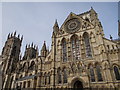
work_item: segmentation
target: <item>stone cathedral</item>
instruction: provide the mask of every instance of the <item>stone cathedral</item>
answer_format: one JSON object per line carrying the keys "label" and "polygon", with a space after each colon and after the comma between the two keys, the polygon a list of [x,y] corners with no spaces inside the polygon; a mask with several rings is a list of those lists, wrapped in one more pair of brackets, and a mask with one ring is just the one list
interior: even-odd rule
{"label": "stone cathedral", "polygon": [[59,26],[56,19],[53,29],[51,45],[51,49],[50,50],[46,48],[46,43],[45,41],[39,53],[39,51],[38,47],[32,43],[31,45],[26,45],[26,49],[22,58],[20,54],[21,53],[20,49],[22,44],[23,36],[21,37],[20,35],[16,35],[16,32],[12,33],[13,34],[8,34],[7,41],[6,41],[2,51],[1,57],[0,57],[2,60],[0,61],[2,74],[2,88],[6,90],[6,89],[10,89],[14,88],[18,89],[29,88],[40,89],[47,88],[45,89],[52,88],[80,88],[80,90],[82,90],[85,88],[89,88],[97,90],[100,88],[111,88],[120,89],[120,21],[119,24],[119,28],[118,33],[119,31],[119,35],[118,39],[113,39],[111,35],[109,39],[105,38],[102,25],[98,18],[98,15],[95,10],[91,7],[92,8],[88,11],[81,14],[76,15],[76,14],[71,12],[66,19],[63,24],[59,27]]}

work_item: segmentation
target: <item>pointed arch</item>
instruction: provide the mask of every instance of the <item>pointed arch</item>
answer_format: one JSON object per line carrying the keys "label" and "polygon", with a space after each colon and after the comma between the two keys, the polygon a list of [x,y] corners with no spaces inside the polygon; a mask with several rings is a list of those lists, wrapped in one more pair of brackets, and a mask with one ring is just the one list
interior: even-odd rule
{"label": "pointed arch", "polygon": [[101,72],[101,68],[99,64],[98,65],[97,63],[96,68],[97,80],[99,81],[103,81],[102,73]]}
{"label": "pointed arch", "polygon": [[62,40],[62,58],[63,62],[67,61],[67,46],[66,43],[67,45],[66,40],[64,37]]}
{"label": "pointed arch", "polygon": [[25,61],[22,68],[22,71],[25,71],[26,63]]}
{"label": "pointed arch", "polygon": [[95,82],[95,74],[93,66],[90,64],[89,66],[89,70],[91,82]]}
{"label": "pointed arch", "polygon": [[92,57],[91,46],[90,47],[89,35],[86,31],[83,35],[85,47],[86,55],[86,57]]}
{"label": "pointed arch", "polygon": [[80,58],[80,43],[77,35],[75,35],[71,36],[71,40],[70,38],[71,42],[72,52],[72,59],[75,60],[79,60]]}
{"label": "pointed arch", "polygon": [[113,69],[114,67],[114,72],[116,80],[120,80],[120,74],[118,66],[114,66]]}
{"label": "pointed arch", "polygon": [[50,72],[48,74],[48,84],[50,84],[51,79]]}
{"label": "pointed arch", "polygon": [[34,70],[35,68],[35,63],[36,62],[32,61],[29,67],[29,70]]}
{"label": "pointed arch", "polygon": [[57,78],[58,84],[62,83],[62,78],[61,73],[62,75],[61,71],[60,66],[57,70]]}
{"label": "pointed arch", "polygon": [[68,79],[67,75],[67,71],[65,67],[63,70],[63,83],[67,83],[67,77]]}
{"label": "pointed arch", "polygon": [[47,82],[47,73],[45,71],[44,78],[44,83],[46,86]]}

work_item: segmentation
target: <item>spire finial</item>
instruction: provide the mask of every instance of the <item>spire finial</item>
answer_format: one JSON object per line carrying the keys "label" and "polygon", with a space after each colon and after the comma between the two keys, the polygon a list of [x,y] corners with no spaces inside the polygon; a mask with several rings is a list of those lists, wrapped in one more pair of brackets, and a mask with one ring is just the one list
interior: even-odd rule
{"label": "spire finial", "polygon": [[44,42],[45,43],[46,43],[45,39]]}
{"label": "spire finial", "polygon": [[10,32],[8,35],[8,40],[10,37]]}
{"label": "spire finial", "polygon": [[58,23],[56,18],[55,22],[54,27],[58,27]]}
{"label": "spire finial", "polygon": [[113,38],[110,34],[110,38],[112,41]]}
{"label": "spire finial", "polygon": [[92,9],[93,9],[92,5],[91,8]]}
{"label": "spire finial", "polygon": [[21,41],[23,40],[23,36],[22,34]]}
{"label": "spire finial", "polygon": [[27,45],[26,43],[26,47],[27,49]]}
{"label": "spire finial", "polygon": [[46,41],[44,41],[42,48],[43,51],[47,50],[46,49]]}
{"label": "spire finial", "polygon": [[18,34],[18,38],[20,38],[20,34]]}
{"label": "spire finial", "polygon": [[34,50],[36,47],[36,45],[34,45]]}
{"label": "spire finial", "polygon": [[13,35],[13,33],[11,33],[11,38]]}
{"label": "spire finial", "polygon": [[28,48],[30,48],[30,44],[29,43]]}
{"label": "spire finial", "polygon": [[14,36],[16,36],[16,30],[14,33]]}
{"label": "spire finial", "polygon": [[32,41],[31,47],[33,47],[33,43]]}

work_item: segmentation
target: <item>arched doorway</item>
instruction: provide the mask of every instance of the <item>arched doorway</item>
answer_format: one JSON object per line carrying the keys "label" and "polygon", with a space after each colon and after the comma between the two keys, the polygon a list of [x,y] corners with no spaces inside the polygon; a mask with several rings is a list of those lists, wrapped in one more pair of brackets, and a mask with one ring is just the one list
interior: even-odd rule
{"label": "arched doorway", "polygon": [[75,83],[74,81],[73,88],[80,88],[80,90],[83,90],[83,85],[81,81],[77,80]]}

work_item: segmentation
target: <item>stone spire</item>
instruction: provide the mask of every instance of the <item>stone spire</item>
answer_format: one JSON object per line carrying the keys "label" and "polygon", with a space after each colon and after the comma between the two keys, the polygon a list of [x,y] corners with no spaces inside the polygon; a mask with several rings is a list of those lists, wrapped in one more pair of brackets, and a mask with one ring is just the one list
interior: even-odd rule
{"label": "stone spire", "polygon": [[8,40],[10,37],[10,32],[8,35]]}
{"label": "stone spire", "polygon": [[55,21],[54,27],[60,27],[58,25],[57,18]]}
{"label": "stone spire", "polygon": [[113,38],[110,34],[110,38],[112,41]]}
{"label": "stone spire", "polygon": [[57,20],[57,18],[53,27],[53,31],[55,35],[57,34],[59,30],[59,26]]}
{"label": "stone spire", "polygon": [[16,30],[14,33],[14,38],[16,35]]}
{"label": "stone spire", "polygon": [[46,43],[45,40],[42,48],[42,51],[46,51],[47,50],[46,45]]}
{"label": "stone spire", "polygon": [[45,40],[41,50],[41,56],[42,56],[46,57],[47,55],[47,50]]}

